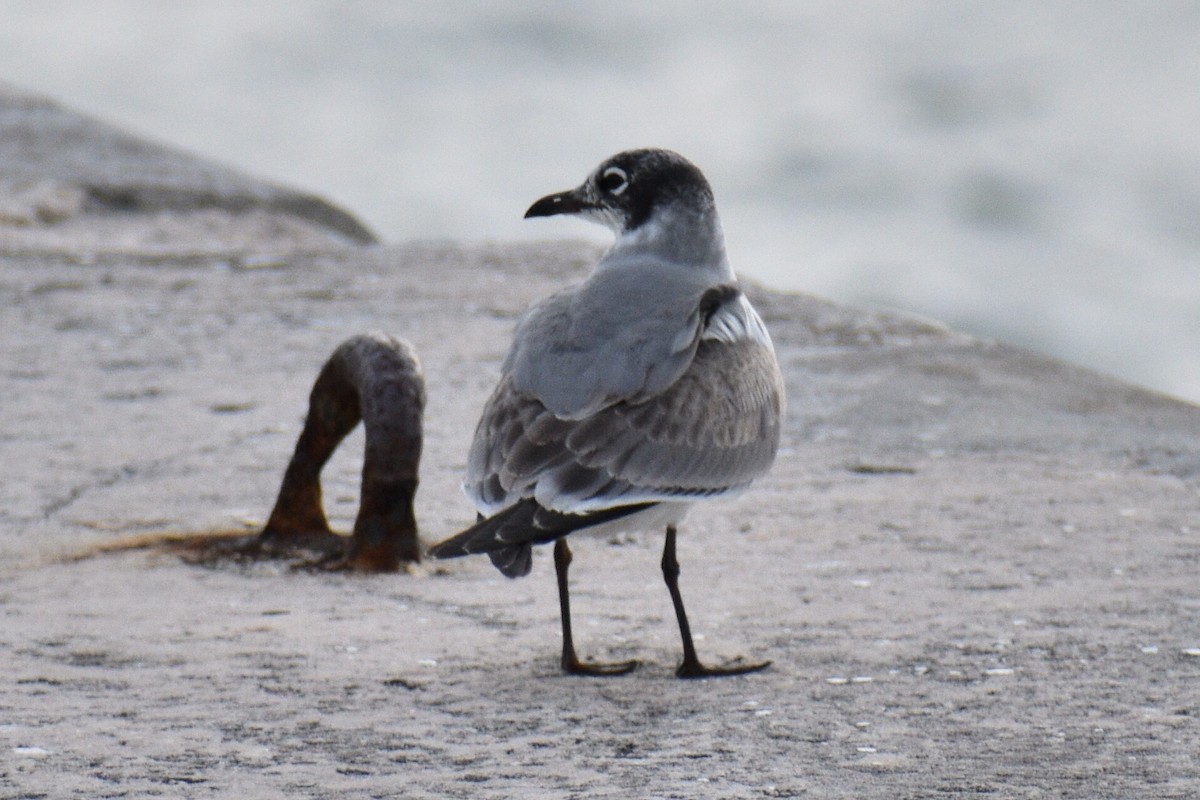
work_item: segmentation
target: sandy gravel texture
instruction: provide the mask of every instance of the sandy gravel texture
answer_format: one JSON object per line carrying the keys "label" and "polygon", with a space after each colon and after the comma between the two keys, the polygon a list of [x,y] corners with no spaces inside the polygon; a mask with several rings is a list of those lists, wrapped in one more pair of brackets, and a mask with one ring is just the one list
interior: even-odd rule
{"label": "sandy gravel texture", "polygon": [[[509,582],[478,557],[372,577],[293,572],[274,565],[203,569],[156,550],[96,551],[147,535],[261,526],[301,426],[310,384],[334,346],[352,335],[379,329],[409,339],[421,354],[429,390],[418,520],[427,543],[461,529],[474,515],[457,489],[476,415],[494,382],[516,317],[536,298],[583,277],[597,252],[577,244],[343,246],[257,258],[236,240],[210,234],[206,249],[93,249],[0,245],[0,798],[199,797],[423,798],[598,797],[697,798],[1192,798],[1200,794],[1200,409],[999,344],[977,341],[923,321],[839,307],[809,297],[752,291],[778,346],[790,393],[784,445],[774,472],[741,498],[696,509],[680,532],[681,583],[703,658],[773,658],[766,673],[690,683],[672,678],[680,645],[659,568],[661,534],[576,542],[573,573],[577,642],[585,657],[644,660],[632,675],[606,679],[564,677],[557,671],[558,613],[549,552],[538,552],[531,577]],[[356,508],[362,441],[355,433],[326,469],[326,504],[334,526],[349,531]],[[154,237],[156,213],[134,209],[126,223]]]}

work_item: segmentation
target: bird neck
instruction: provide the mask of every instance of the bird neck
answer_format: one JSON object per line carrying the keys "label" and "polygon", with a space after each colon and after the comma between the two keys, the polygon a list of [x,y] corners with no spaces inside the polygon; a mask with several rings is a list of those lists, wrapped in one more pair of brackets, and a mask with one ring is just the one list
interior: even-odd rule
{"label": "bird neck", "polygon": [[715,210],[675,209],[669,207],[660,210],[636,228],[619,233],[610,253],[614,255],[633,255],[643,253],[672,262],[714,268],[721,271],[728,271],[723,234]]}

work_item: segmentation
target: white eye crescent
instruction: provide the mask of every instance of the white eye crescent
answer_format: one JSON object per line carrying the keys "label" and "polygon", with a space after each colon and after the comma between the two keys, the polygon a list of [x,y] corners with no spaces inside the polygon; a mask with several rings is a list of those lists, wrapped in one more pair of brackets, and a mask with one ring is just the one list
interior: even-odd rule
{"label": "white eye crescent", "polygon": [[615,196],[621,195],[628,187],[628,174],[622,169],[615,166],[611,166],[604,170],[598,183],[601,189]]}

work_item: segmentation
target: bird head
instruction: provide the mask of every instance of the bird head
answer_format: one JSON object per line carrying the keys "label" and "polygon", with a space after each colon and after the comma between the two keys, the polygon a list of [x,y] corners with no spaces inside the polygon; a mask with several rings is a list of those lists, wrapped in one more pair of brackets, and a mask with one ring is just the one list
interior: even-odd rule
{"label": "bird head", "polygon": [[661,149],[641,149],[622,152],[606,160],[578,187],[542,197],[526,211],[525,218],[571,214],[604,224],[619,236],[633,232],[662,215],[708,217],[714,213],[713,195],[707,180],[698,168],[677,153]]}

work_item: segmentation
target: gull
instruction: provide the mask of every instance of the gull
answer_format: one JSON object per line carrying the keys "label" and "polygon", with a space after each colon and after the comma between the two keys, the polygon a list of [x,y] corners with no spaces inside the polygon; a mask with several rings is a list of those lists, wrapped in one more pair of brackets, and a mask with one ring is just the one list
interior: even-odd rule
{"label": "gull", "polygon": [[583,283],[537,302],[519,321],[496,388],[484,407],[469,454],[464,489],[479,512],[476,525],[432,547],[429,555],[440,559],[485,552],[504,575],[517,578],[531,571],[533,545],[553,542],[563,636],[562,669],[572,674],[613,675],[632,671],[637,661],[606,664],[580,661],[573,644],[567,576],[572,556],[565,537],[579,531],[608,532],[666,528],[661,566],[680,630],[684,656],[675,673],[684,678],[745,674],[765,668],[770,662],[706,666],[698,659],[678,584],[677,528],[691,503],[737,494],[770,469],[778,447],[784,404],[783,382],[767,328],[741,289],[729,264],[711,187],[699,169],[677,153],[658,148],[622,152],[603,162],[580,187],[539,198],[526,212],[525,218],[570,214],[602,223],[615,231],[615,241]]}

